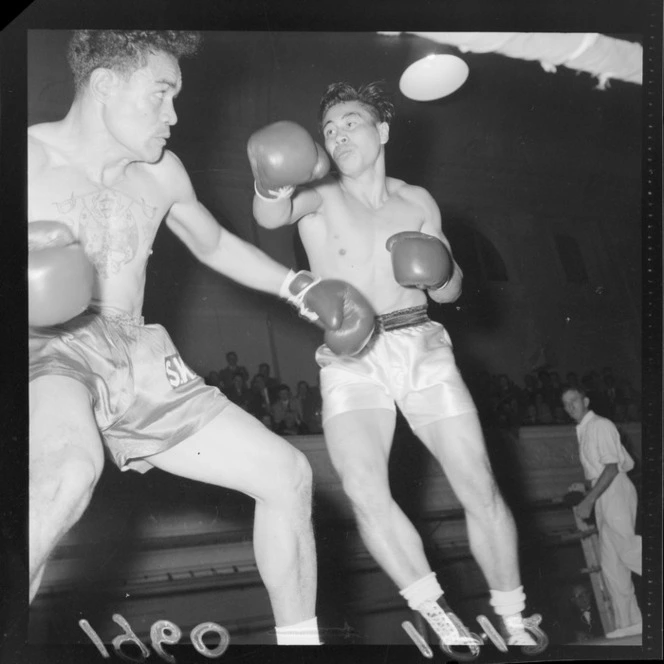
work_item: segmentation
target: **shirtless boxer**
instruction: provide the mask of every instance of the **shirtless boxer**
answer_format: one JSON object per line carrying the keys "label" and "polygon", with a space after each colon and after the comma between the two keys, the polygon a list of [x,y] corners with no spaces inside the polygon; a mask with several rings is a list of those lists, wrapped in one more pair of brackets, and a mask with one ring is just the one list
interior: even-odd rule
{"label": "shirtless boxer", "polygon": [[[162,219],[203,264],[246,286],[276,295],[290,284],[289,270],[221,227],[197,199],[182,162],[164,146],[177,119],[173,103],[182,86],[179,57],[194,54],[201,37],[195,33],[144,31],[77,31],[71,41],[67,57],[75,78],[75,97],[67,115],[60,121],[32,126],[28,133],[28,162],[30,342],[30,484],[29,517],[30,600],[37,592],[49,554],[85,510],[103,467],[103,443],[119,468],[147,472],[152,466],[177,475],[241,491],[255,499],[254,546],[257,566],[272,603],[278,644],[319,644],[315,612],[317,573],[315,547],[311,523],[311,470],[305,456],[205,383],[186,366],[161,325],[144,325],[142,315],[147,259]],[[336,328],[342,351],[354,343],[336,310],[332,321],[328,309],[344,297],[342,312],[353,310],[352,289],[322,281],[297,299],[292,288],[284,294],[308,317]],[[72,320],[67,305],[75,300],[81,311],[75,279],[62,279],[63,273],[79,269],[81,254],[94,266],[90,307]],[[309,166],[318,175],[330,166],[321,158]],[[85,270],[78,281],[85,290]],[[52,318],[61,306],[61,320]],[[65,290],[52,286],[67,282]]]}
{"label": "shirtless boxer", "polygon": [[356,90],[346,83],[331,84],[320,102],[319,121],[325,147],[339,171],[314,182],[302,183],[290,177],[292,147],[304,129],[290,122],[277,122],[256,132],[249,140],[248,152],[255,179],[254,216],[260,225],[270,229],[297,222],[313,275],[319,278],[340,278],[354,285],[370,301],[378,315],[378,334],[359,356],[338,358],[323,344],[317,351],[323,400],[324,433],[330,456],[354,509],[360,533],[371,554],[391,578],[410,607],[423,615],[444,646],[469,644],[468,634],[442,598],[443,592],[425,556],[420,535],[391,497],[388,479],[388,461],[395,425],[395,402],[416,434],[440,463],[466,513],[470,547],[491,589],[491,602],[508,645],[534,645],[530,619],[524,619],[525,597],[519,575],[516,530],[512,515],[501,497],[491,470],[475,406],[455,364],[450,339],[444,327],[427,318],[427,294],[438,303],[454,303],[461,294],[462,272],[452,258],[436,202],[426,190],[385,175],[385,150],[394,109],[375,83]]}

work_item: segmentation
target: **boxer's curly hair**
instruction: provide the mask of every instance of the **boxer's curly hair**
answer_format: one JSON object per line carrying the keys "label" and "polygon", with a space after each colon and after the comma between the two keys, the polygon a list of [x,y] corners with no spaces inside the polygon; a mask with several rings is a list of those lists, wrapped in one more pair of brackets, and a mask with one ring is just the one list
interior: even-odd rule
{"label": "boxer's curly hair", "polygon": [[76,30],[73,34],[68,47],[67,60],[74,77],[75,88],[77,92],[84,86],[93,70],[100,67],[112,69],[125,76],[129,76],[136,70],[146,65],[148,55],[160,52],[171,54],[177,59],[194,55],[198,52],[203,37],[199,32],[166,30],[162,31],[136,30]]}
{"label": "boxer's curly hair", "polygon": [[320,126],[325,115],[330,108],[340,103],[358,101],[370,112],[377,122],[385,122],[389,125],[395,116],[395,108],[388,95],[383,89],[380,82],[374,82],[360,86],[356,88],[346,82],[338,82],[329,85],[322,97],[319,104],[318,121]]}

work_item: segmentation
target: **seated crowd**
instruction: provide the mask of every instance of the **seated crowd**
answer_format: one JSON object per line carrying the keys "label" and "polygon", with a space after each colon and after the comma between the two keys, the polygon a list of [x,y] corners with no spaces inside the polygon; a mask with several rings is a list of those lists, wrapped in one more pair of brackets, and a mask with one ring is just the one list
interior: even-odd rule
{"label": "seated crowd", "polygon": [[[506,374],[493,374],[483,371],[468,379],[468,386],[474,398],[483,424],[490,426],[507,427],[566,424],[573,423],[562,407],[561,398],[562,392],[569,387],[581,387],[589,397],[591,410],[618,423],[640,421],[640,395],[627,379],[615,376],[611,367],[604,367],[602,371],[590,370],[579,377],[578,373],[569,371],[563,381],[559,372],[551,368],[543,368],[524,376],[523,385],[518,385]],[[321,415],[321,399],[319,389],[303,380],[299,381],[294,394],[290,387],[271,375],[271,366],[265,362],[259,364],[257,373],[251,379],[247,368],[238,364],[238,356],[233,350],[226,354],[227,366],[217,371],[211,371],[206,378],[207,384],[216,386],[232,401],[260,420],[270,429],[282,435],[316,434],[322,432]]]}
{"label": "seated crowd", "polygon": [[211,371],[206,378],[206,383],[217,387],[234,403],[256,417],[271,430],[283,436],[321,433],[321,399],[319,389],[303,380],[299,381],[294,395],[289,386],[271,375],[271,366],[265,362],[259,364],[257,373],[250,379],[247,368],[238,364],[238,356],[233,350],[226,354],[227,366],[218,371]]}
{"label": "seated crowd", "polygon": [[522,387],[505,374],[492,375],[485,371],[478,374],[468,382],[482,420],[485,424],[506,427],[518,427],[522,426],[568,424],[572,422],[562,407],[561,396],[564,390],[570,387],[581,387],[590,398],[590,408],[599,415],[606,417],[617,423],[640,421],[640,395],[626,378],[616,377],[611,367],[604,367],[601,372],[594,370],[587,371],[580,378],[578,373],[569,371],[563,381],[559,372],[551,368],[543,368],[525,375]]}

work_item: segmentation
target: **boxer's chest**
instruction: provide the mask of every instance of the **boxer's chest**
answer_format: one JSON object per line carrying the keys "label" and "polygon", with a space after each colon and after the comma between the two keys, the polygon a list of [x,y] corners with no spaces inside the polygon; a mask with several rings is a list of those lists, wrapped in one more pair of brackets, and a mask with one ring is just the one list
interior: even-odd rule
{"label": "boxer's chest", "polygon": [[141,267],[147,259],[159,225],[167,210],[165,203],[147,178],[136,177],[132,179],[124,178],[110,186],[94,183],[73,169],[56,167],[35,175],[28,184],[28,220],[53,220],[65,223],[79,240],[101,276],[109,277],[133,265]]}
{"label": "boxer's chest", "polygon": [[419,209],[403,203],[400,199],[391,200],[378,209],[372,209],[352,199],[343,199],[326,205],[325,214],[326,235],[325,250],[330,260],[339,267],[373,273],[391,272],[391,261],[390,254],[386,247],[387,240],[396,233],[408,230],[418,230],[422,227],[423,219]]}

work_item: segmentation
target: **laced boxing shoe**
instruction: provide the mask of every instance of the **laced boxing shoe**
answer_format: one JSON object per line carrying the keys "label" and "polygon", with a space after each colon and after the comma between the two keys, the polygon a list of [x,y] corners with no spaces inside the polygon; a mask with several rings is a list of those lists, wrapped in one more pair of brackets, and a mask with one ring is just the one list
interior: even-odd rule
{"label": "laced boxing shoe", "polygon": [[476,636],[473,636],[457,616],[453,613],[445,600],[441,598],[437,601],[432,601],[426,602],[421,606],[418,609],[440,641],[441,647],[446,648],[452,646],[465,646],[472,650],[477,649],[481,643]]}

